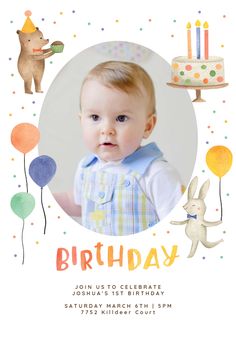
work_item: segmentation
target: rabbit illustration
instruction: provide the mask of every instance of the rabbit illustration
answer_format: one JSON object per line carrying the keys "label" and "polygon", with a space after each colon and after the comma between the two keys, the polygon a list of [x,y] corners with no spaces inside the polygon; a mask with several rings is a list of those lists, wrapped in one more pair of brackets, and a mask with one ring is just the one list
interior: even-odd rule
{"label": "rabbit illustration", "polygon": [[170,223],[174,225],[179,225],[186,224],[185,232],[189,239],[192,240],[192,244],[190,252],[187,258],[193,257],[196,251],[199,241],[207,248],[211,248],[217,245],[223,241],[223,239],[213,242],[207,241],[207,227],[210,227],[218,225],[222,223],[222,221],[211,222],[204,220],[204,215],[206,211],[206,206],[204,200],[207,194],[210,184],[209,180],[205,181],[201,187],[199,193],[198,198],[194,198],[198,183],[198,178],[194,177],[189,186],[188,191],[188,201],[183,207],[187,213],[187,219],[183,221],[171,221]]}

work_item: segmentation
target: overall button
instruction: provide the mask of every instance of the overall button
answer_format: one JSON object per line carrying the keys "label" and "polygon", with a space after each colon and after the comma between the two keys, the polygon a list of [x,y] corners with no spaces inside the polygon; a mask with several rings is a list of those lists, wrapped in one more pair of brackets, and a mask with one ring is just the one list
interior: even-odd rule
{"label": "overall button", "polygon": [[129,180],[125,180],[124,183],[125,188],[126,187],[130,186],[130,181]]}
{"label": "overall button", "polygon": [[99,198],[103,199],[105,196],[105,192],[103,191],[99,191],[98,195],[99,197]]}

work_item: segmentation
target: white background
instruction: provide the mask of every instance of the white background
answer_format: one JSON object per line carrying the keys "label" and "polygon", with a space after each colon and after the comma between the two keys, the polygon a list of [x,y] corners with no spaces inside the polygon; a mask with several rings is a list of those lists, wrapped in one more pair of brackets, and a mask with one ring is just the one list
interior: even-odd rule
{"label": "white background", "polygon": [[[170,63],[173,57],[186,54],[186,24],[189,20],[194,25],[195,20],[208,21],[210,33],[210,54],[225,57],[227,88],[205,91],[203,95],[208,102],[194,105],[198,127],[198,152],[193,176],[198,175],[200,185],[209,177],[211,184],[206,201],[207,206],[206,219],[213,222],[219,219],[218,178],[210,172],[205,163],[205,156],[208,149],[215,145],[226,145],[234,154],[235,112],[235,66],[233,34],[235,30],[235,13],[232,1],[225,1],[221,4],[205,1],[158,2],[149,0],[137,2],[129,1],[28,1],[19,2],[9,0],[1,12],[1,115],[0,172],[1,176],[0,209],[0,306],[1,324],[0,339],[4,344],[21,343],[95,343],[148,342],[211,343],[235,342],[233,311],[235,307],[235,246],[234,204],[235,187],[234,180],[235,170],[234,165],[222,181],[222,193],[224,213],[223,224],[209,229],[209,240],[224,239],[224,243],[210,250],[200,246],[192,259],[186,259],[191,245],[182,226],[176,227],[169,225],[170,220],[185,219],[186,215],[182,207],[186,200],[186,194],[169,216],[154,228],[132,237],[120,238],[105,237],[82,228],[65,214],[54,200],[48,188],[44,187],[44,200],[48,223],[47,234],[43,236],[43,218],[40,203],[40,190],[33,182],[29,181],[29,189],[36,199],[36,206],[32,214],[26,219],[25,234],[25,265],[21,265],[22,253],[20,239],[22,221],[10,210],[10,199],[14,194],[25,189],[23,169],[23,156],[11,145],[10,134],[15,124],[27,122],[37,125],[44,98],[42,94],[24,95],[23,84],[16,67],[19,50],[19,44],[16,30],[22,28],[25,19],[23,11],[31,9],[33,21],[51,41],[60,40],[65,43],[66,48],[62,55],[55,55],[47,61],[43,82],[44,95],[59,71],[71,58],[87,47],[107,40],[126,40],[143,45],[156,52]],[[162,311],[153,317],[83,317],[75,310],[66,311],[62,305],[67,302],[74,302],[71,293],[74,286],[81,283],[121,284],[146,283],[161,284],[166,294],[162,301],[174,304],[173,310]],[[141,266],[133,272],[128,271],[126,257],[122,268],[92,265],[94,269],[82,272],[79,266],[71,266],[66,272],[56,272],[56,248],[77,246],[79,250],[92,249],[99,240],[105,247],[113,245],[117,251],[120,245],[124,245],[125,252],[130,248],[137,248],[142,254],[143,259],[152,246],[157,248],[160,260],[160,269],[152,267],[145,271]],[[179,257],[170,268],[164,266],[161,245],[165,245],[168,250],[177,244]],[[26,155],[27,165],[38,155],[36,148]],[[109,300],[109,302],[137,302],[133,298]],[[150,302],[146,297],[142,302]],[[190,91],[191,99],[195,95]],[[98,299],[94,302],[105,301]]]}

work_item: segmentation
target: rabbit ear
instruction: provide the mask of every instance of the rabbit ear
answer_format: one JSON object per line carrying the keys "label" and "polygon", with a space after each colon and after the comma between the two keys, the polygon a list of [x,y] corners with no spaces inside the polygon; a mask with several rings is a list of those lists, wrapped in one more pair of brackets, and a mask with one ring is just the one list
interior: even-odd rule
{"label": "rabbit ear", "polygon": [[206,197],[210,184],[210,180],[208,180],[210,179],[206,180],[203,184],[200,189],[198,198],[200,199],[204,199]]}
{"label": "rabbit ear", "polygon": [[198,182],[198,178],[196,175],[191,182],[188,188],[188,200],[189,200],[193,198],[197,188]]}

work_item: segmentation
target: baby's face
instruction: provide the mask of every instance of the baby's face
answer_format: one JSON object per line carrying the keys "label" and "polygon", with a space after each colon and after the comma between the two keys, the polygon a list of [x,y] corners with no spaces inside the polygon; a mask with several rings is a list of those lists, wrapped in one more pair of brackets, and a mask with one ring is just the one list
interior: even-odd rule
{"label": "baby's face", "polygon": [[86,81],[83,87],[81,95],[81,121],[84,140],[90,151],[97,155],[101,159],[105,161],[114,161],[123,159],[134,152],[140,145],[143,138],[147,138],[150,134],[155,124],[155,116],[148,113],[148,109],[147,102],[144,95],[138,95],[133,92],[127,93],[117,89],[105,86],[99,81],[95,79],[91,79]]}

